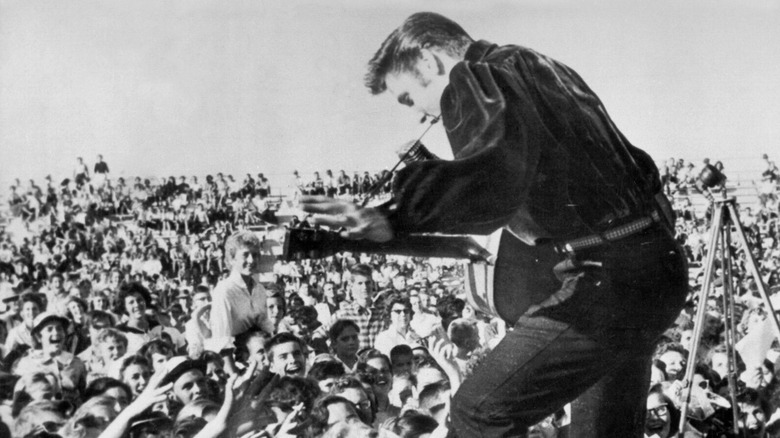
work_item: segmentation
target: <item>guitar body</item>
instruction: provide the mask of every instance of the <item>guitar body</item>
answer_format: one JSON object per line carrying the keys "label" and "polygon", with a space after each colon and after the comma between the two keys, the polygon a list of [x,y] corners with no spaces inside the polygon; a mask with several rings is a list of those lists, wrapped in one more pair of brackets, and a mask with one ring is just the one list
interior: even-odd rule
{"label": "guitar body", "polygon": [[466,268],[466,286],[468,302],[474,307],[488,314],[499,316],[511,325],[532,306],[545,300],[560,289],[561,283],[553,273],[553,267],[564,258],[549,245],[531,246],[524,243],[505,230],[499,230],[488,238],[487,245],[488,251],[495,253],[497,247],[497,256],[495,264],[469,264]]}

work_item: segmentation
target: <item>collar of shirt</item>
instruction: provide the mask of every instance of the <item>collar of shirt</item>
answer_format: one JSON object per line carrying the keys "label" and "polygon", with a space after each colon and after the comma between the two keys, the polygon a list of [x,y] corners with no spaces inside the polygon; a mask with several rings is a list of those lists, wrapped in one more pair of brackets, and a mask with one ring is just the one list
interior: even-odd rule
{"label": "collar of shirt", "polygon": [[258,280],[256,274],[251,277],[252,290],[249,290],[243,276],[239,272],[234,271],[229,275],[228,279],[235,284],[241,289],[247,291],[251,295],[252,291],[260,284]]}
{"label": "collar of shirt", "polygon": [[30,353],[30,358],[35,360],[44,365],[48,365],[56,362],[64,366],[69,365],[73,360],[74,356],[66,351],[61,352],[59,355],[53,357],[46,354],[41,350],[35,350]]}

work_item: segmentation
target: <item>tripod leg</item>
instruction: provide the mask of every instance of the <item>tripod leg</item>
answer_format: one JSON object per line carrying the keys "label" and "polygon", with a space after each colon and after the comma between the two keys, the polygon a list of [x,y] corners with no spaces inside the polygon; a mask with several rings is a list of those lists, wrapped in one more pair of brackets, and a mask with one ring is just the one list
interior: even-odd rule
{"label": "tripod leg", "polygon": [[679,430],[684,432],[687,419],[688,410],[692,392],[693,378],[695,367],[695,355],[699,347],[702,333],[704,326],[704,320],[706,313],[706,302],[711,289],[716,258],[716,250],[720,234],[721,227],[725,210],[722,204],[715,204],[713,212],[713,219],[712,223],[704,274],[704,282],[701,290],[699,294],[699,300],[694,325],[694,332],[692,336],[690,348],[690,356],[686,367],[686,371],[683,383],[686,385],[685,395],[682,402],[680,424]]}
{"label": "tripod leg", "polygon": [[[736,407],[737,403],[736,383],[737,361],[735,346],[736,344],[736,329],[734,299],[734,280],[731,247],[731,241],[729,229],[730,225],[727,219],[721,229],[721,256],[723,275],[723,304],[725,328],[726,352],[728,359],[728,372],[727,379],[729,387],[729,393],[732,407]],[[739,436],[739,411],[735,408],[732,411],[732,424],[734,436]]]}
{"label": "tripod leg", "polygon": [[763,281],[759,272],[755,258],[749,245],[741,223],[735,205],[729,202],[728,206],[732,222],[734,223],[736,230],[736,234],[746,253],[746,263],[749,270],[755,281],[769,317],[772,318],[773,326],[777,338],[780,339],[780,323],[770,300]]}

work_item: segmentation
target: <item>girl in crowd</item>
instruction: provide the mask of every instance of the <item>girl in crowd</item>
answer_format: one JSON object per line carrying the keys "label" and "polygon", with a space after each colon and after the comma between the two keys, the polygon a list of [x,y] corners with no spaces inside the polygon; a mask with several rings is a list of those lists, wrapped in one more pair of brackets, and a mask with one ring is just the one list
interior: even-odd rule
{"label": "girl in crowd", "polygon": [[147,342],[151,340],[162,336],[162,328],[157,320],[147,315],[147,310],[151,301],[151,296],[148,290],[142,285],[136,282],[124,283],[120,290],[117,299],[117,313],[127,318],[126,322],[119,324],[116,328],[126,334],[128,341],[128,353],[134,354]]}
{"label": "girl in crowd", "polygon": [[143,391],[149,381],[152,374],[152,368],[147,360],[142,356],[136,354],[125,359],[120,370],[121,381],[130,388],[134,399],[138,397]]}

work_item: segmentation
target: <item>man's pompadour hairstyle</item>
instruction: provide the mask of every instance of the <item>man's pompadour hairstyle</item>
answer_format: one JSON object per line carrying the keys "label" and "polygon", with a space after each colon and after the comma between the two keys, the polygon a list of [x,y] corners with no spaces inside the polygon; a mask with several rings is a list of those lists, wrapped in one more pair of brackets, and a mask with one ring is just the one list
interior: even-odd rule
{"label": "man's pompadour hairstyle", "polygon": [[453,57],[462,57],[473,40],[459,24],[441,15],[430,12],[419,12],[409,17],[387,37],[368,64],[368,71],[365,77],[365,84],[373,94],[380,94],[386,91],[385,77],[389,73],[412,70],[416,62],[421,57],[421,49],[435,48],[443,51]]}

